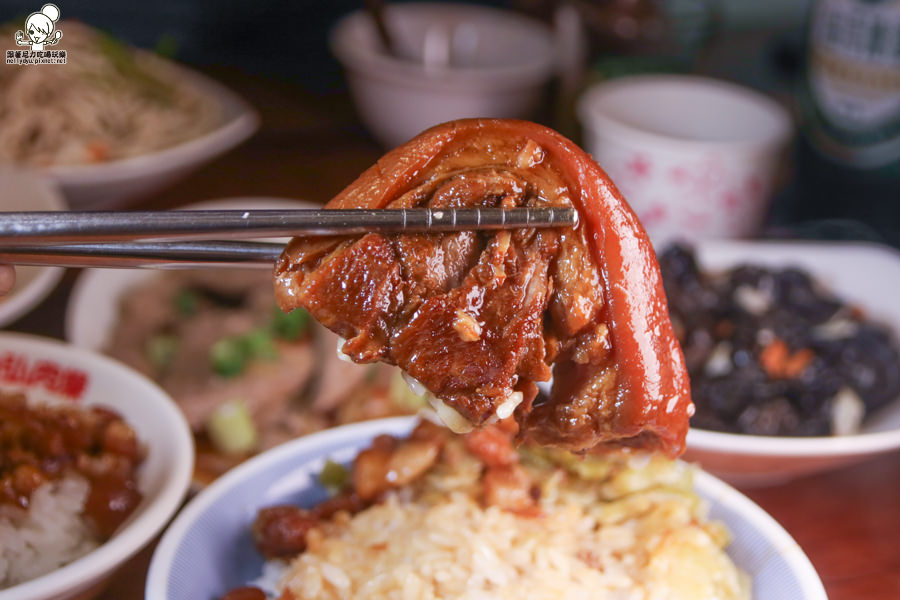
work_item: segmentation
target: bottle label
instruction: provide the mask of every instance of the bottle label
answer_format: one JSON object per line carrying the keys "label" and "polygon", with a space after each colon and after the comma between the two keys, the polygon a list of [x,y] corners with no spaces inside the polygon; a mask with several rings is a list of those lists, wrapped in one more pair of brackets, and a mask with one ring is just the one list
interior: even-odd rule
{"label": "bottle label", "polygon": [[900,0],[820,0],[813,11],[810,29],[810,52],[808,82],[823,135],[852,153],[862,162],[872,163],[891,161],[900,150]]}

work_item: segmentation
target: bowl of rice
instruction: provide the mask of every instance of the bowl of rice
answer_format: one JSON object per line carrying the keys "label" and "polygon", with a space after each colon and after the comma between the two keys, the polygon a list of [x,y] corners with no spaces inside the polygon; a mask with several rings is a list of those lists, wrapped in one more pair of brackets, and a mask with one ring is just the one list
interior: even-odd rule
{"label": "bowl of rice", "polygon": [[0,335],[0,519],[0,600],[88,599],[99,593],[114,571],[155,537],[177,510],[188,488],[194,455],[191,435],[180,412],[161,389],[131,370],[107,358],[54,341],[27,335],[4,333]]}
{"label": "bowl of rice", "polygon": [[146,585],[147,600],[355,598],[613,598],[825,599],[822,584],[802,550],[770,516],[729,486],[685,463],[639,454],[581,458],[542,450],[516,449],[500,426],[459,437],[432,423],[411,418],[396,418],[347,426],[303,438],[270,451],[231,471],[197,496],[168,529],[154,555]]}

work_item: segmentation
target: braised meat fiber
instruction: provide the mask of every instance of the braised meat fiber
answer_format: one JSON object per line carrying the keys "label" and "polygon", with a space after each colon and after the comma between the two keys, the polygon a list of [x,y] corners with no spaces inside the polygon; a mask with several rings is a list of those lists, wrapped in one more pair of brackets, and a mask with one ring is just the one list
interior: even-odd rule
{"label": "braised meat fiber", "polygon": [[[522,436],[538,443],[582,451],[602,443],[631,444],[680,453],[691,405],[682,355],[671,330],[657,266],[650,244],[633,213],[598,166],[571,142],[540,126],[519,121],[469,120],[440,125],[388,154],[328,204],[328,208],[347,208],[575,206],[581,219],[577,228],[429,234],[370,234],[359,236],[292,240],[276,267],[276,295],[283,310],[304,307],[321,323],[346,339],[342,349],[355,362],[382,361],[397,365],[434,394],[439,414],[456,429],[480,426],[515,413]],[[537,384],[554,376],[550,396],[538,395]]]}

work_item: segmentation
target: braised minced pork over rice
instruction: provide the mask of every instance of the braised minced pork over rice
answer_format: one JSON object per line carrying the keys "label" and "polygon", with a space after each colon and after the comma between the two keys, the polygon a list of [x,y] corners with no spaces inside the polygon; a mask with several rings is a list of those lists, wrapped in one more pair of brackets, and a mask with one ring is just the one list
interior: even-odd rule
{"label": "braised minced pork over rice", "polygon": [[[708,520],[706,504],[693,491],[691,466],[658,456],[636,459],[621,455],[582,459],[555,452],[526,450],[504,465],[496,459],[497,436],[477,439],[445,439],[439,456],[422,477],[407,485],[381,492],[374,504],[354,514],[341,510],[306,532],[306,549],[293,560],[270,596],[280,600],[397,598],[402,599],[476,598],[662,600],[734,600],[751,598],[748,579],[724,552],[729,536],[722,524]],[[359,460],[354,469],[354,486],[360,484]],[[402,453],[402,441],[393,450]]]}
{"label": "braised minced pork over rice", "polygon": [[99,406],[29,399],[24,394],[0,391],[0,590],[44,575],[84,555],[112,536],[143,500],[137,480],[145,452],[134,430],[113,410]]}

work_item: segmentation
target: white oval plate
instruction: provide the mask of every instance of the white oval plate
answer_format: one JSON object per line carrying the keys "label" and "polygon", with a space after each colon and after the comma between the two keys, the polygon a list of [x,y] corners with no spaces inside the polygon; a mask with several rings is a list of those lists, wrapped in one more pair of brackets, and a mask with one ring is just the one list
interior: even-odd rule
{"label": "white oval plate", "polygon": [[[85,269],[73,288],[66,311],[65,326],[66,339],[77,346],[99,351],[104,348],[117,321],[121,299],[128,290],[159,275],[152,270],[138,269]],[[238,209],[292,209],[321,208],[319,206],[305,201],[262,197],[245,197],[214,200],[196,203],[183,207],[191,210]]]}

